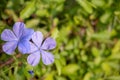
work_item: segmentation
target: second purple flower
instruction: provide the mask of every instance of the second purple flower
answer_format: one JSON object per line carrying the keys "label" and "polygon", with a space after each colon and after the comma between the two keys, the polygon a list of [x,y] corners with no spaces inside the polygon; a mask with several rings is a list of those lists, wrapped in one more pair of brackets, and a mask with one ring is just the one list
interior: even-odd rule
{"label": "second purple flower", "polygon": [[42,60],[45,65],[48,65],[54,62],[54,57],[51,53],[46,51],[46,50],[50,50],[55,48],[56,47],[56,43],[54,39],[50,37],[46,38],[43,42],[43,37],[42,33],[37,31],[38,32],[34,32],[33,36],[32,34],[32,39],[33,43],[31,42],[30,41],[31,47],[30,54],[27,59],[28,63],[33,66],[35,66],[39,63],[40,59],[40,55],[42,58]]}

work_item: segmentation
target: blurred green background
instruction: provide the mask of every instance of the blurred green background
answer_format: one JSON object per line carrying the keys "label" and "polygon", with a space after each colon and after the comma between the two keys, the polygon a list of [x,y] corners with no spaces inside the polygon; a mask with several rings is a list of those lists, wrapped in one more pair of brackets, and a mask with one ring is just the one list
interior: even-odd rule
{"label": "blurred green background", "polygon": [[[18,21],[23,21],[26,25],[26,27],[35,29],[37,31],[41,31],[46,36],[52,36],[55,40],[56,38],[57,46],[55,49],[51,51],[54,54],[55,58],[55,62],[52,64],[48,66],[44,65],[41,60],[39,64],[35,67],[31,67],[31,66],[27,64],[27,59],[26,59],[28,55],[22,55],[22,57],[16,58],[19,52],[17,52],[17,50],[15,55],[8,55],[1,51],[0,49],[0,80],[120,80],[120,0],[0,0],[0,32],[1,34],[4,29],[8,28],[12,29],[13,24]],[[34,70],[34,75],[30,75],[27,70]],[[7,62],[12,59],[12,63],[8,64],[5,62]],[[0,45],[4,44],[4,43],[1,39],[0,41]]]}

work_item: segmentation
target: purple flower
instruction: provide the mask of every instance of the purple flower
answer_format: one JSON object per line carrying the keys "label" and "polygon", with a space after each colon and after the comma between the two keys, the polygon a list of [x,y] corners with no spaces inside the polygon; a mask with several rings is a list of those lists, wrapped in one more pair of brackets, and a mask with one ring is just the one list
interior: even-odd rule
{"label": "purple flower", "polygon": [[13,27],[13,31],[9,30],[11,29],[6,29],[2,32],[1,37],[2,40],[7,41],[2,47],[4,52],[6,52],[8,54],[12,54],[18,45],[18,50],[22,53],[24,54],[28,52],[29,52],[30,48],[30,45],[29,40],[30,40],[32,35],[34,32],[34,30],[25,28],[25,24],[22,22],[16,22]]}
{"label": "purple flower", "polygon": [[31,43],[31,47],[30,54],[27,59],[28,63],[33,66],[35,66],[39,63],[40,59],[40,55],[42,58],[42,60],[45,65],[48,65],[54,62],[54,57],[51,53],[46,51],[46,50],[50,50],[55,48],[56,47],[56,43],[54,39],[49,37],[45,39],[44,43],[43,41],[43,37],[42,33],[37,31],[38,32],[36,32],[32,35],[32,39],[33,43]]}
{"label": "purple flower", "polygon": [[29,70],[28,73],[32,75],[34,74],[34,71],[33,70]]}

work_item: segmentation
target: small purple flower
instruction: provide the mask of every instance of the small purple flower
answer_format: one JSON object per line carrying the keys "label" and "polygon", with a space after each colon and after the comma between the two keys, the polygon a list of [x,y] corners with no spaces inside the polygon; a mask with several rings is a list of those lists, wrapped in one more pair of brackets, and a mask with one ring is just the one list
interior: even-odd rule
{"label": "small purple flower", "polygon": [[29,74],[34,75],[34,71],[33,70],[29,70],[28,72]]}
{"label": "small purple flower", "polygon": [[30,48],[30,45],[29,40],[30,40],[32,35],[34,32],[34,30],[25,28],[25,24],[22,22],[16,22],[13,27],[13,31],[9,30],[11,29],[6,29],[2,32],[1,37],[2,40],[7,41],[2,47],[4,52],[6,52],[8,54],[12,54],[18,45],[18,50],[22,53],[24,54],[28,52],[29,52]]}
{"label": "small purple flower", "polygon": [[30,55],[28,56],[27,60],[30,65],[35,66],[39,63],[40,59],[40,55],[42,58],[42,60],[45,65],[48,65],[54,62],[54,57],[51,53],[46,51],[46,50],[50,50],[55,48],[56,47],[56,43],[54,39],[49,37],[46,39],[45,40],[43,43],[43,37],[42,33],[37,31],[38,32],[36,32],[32,35],[32,39],[33,43],[30,43],[31,45]]}

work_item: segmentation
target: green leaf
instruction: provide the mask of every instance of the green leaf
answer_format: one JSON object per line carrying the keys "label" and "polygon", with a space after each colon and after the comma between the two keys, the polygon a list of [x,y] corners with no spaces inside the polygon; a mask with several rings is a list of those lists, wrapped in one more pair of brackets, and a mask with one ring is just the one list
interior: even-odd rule
{"label": "green leaf", "polygon": [[95,47],[92,47],[91,52],[92,50],[92,54],[96,57],[98,57],[100,55],[100,51]]}
{"label": "green leaf", "polygon": [[54,75],[54,71],[50,72],[52,73],[47,74],[44,80],[54,80],[53,75]]}
{"label": "green leaf", "polygon": [[20,12],[20,18],[23,19],[29,18],[31,15],[35,10],[35,1],[37,0],[32,0],[34,1],[29,2],[27,6]]}
{"label": "green leaf", "polygon": [[105,4],[105,0],[92,0],[92,3],[97,6],[99,7],[103,7]]}
{"label": "green leaf", "polygon": [[86,73],[83,80],[91,80],[92,74],[93,73],[90,72]]}
{"label": "green leaf", "polygon": [[120,76],[109,76],[111,77],[107,77],[106,80],[119,80],[120,78]]}
{"label": "green leaf", "polygon": [[2,21],[0,21],[0,34],[7,25]]}
{"label": "green leaf", "polygon": [[110,37],[110,33],[107,31],[103,31],[101,32],[92,34],[91,37],[92,39],[97,40],[103,42],[109,42]]}
{"label": "green leaf", "polygon": [[48,11],[45,9],[41,9],[36,11],[36,15],[40,17],[49,17],[50,16]]}
{"label": "green leaf", "polygon": [[116,44],[114,46],[112,50],[112,54],[115,54],[120,53],[120,40],[118,40]]}
{"label": "green leaf", "polygon": [[111,70],[111,67],[108,62],[103,62],[101,66],[102,68],[106,75],[107,73],[107,75],[110,74]]}
{"label": "green leaf", "polygon": [[119,53],[113,54],[107,59],[116,59],[114,60],[119,59],[120,61],[120,51]]}
{"label": "green leaf", "polygon": [[79,68],[80,67],[76,64],[68,64],[68,65],[62,68],[62,73],[65,75],[70,75],[75,73]]}
{"label": "green leaf", "polygon": [[112,14],[111,11],[107,11],[100,17],[100,21],[103,23],[107,23],[111,17]]}
{"label": "green leaf", "polygon": [[77,1],[80,5],[81,6],[83,7],[86,12],[91,13],[93,12],[93,9],[91,5],[89,4],[91,3],[86,0],[77,0]]}
{"label": "green leaf", "polygon": [[54,28],[51,34],[53,34],[50,36],[53,36],[51,37],[55,39],[59,36],[59,32],[57,28]]}
{"label": "green leaf", "polygon": [[40,22],[39,19],[30,19],[32,20],[28,20],[26,23],[26,27],[31,28],[36,27],[39,23]]}
{"label": "green leaf", "polygon": [[55,64],[57,69],[58,75],[61,75],[61,68],[62,68],[61,64],[59,60],[55,60]]}

